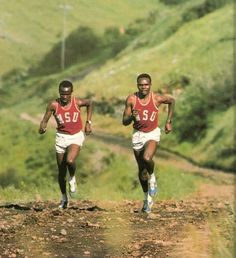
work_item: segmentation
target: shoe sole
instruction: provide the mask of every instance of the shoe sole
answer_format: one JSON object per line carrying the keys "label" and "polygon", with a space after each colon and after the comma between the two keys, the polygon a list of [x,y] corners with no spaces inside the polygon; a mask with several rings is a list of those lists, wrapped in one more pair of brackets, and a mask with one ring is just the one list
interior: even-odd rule
{"label": "shoe sole", "polygon": [[152,210],[151,210],[154,203],[153,201],[147,206],[149,206],[149,210],[146,210],[142,209],[142,212],[147,213],[151,213]]}
{"label": "shoe sole", "polygon": [[142,210],[143,213],[147,213],[147,214],[151,213],[151,209],[149,210]]}
{"label": "shoe sole", "polygon": [[66,203],[66,204],[62,206],[63,205],[59,205],[58,208],[61,209],[66,209],[68,207],[68,203]]}

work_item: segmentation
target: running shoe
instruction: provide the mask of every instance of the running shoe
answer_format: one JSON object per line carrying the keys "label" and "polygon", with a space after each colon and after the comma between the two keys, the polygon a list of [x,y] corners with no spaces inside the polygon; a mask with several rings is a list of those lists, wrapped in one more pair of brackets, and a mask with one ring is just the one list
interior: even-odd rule
{"label": "running shoe", "polygon": [[73,198],[76,192],[76,181],[75,176],[71,177],[70,176],[69,183],[69,193],[72,198]]}
{"label": "running shoe", "polygon": [[59,206],[60,209],[66,209],[68,204],[68,200],[61,200],[61,202]]}
{"label": "running shoe", "polygon": [[155,194],[157,193],[157,185],[156,181],[152,182],[154,181],[149,181],[148,186],[149,195],[152,197],[156,195]]}
{"label": "running shoe", "polygon": [[149,213],[151,213],[151,209],[153,205],[153,201],[148,202],[147,200],[144,200],[143,209],[142,207],[142,212]]}

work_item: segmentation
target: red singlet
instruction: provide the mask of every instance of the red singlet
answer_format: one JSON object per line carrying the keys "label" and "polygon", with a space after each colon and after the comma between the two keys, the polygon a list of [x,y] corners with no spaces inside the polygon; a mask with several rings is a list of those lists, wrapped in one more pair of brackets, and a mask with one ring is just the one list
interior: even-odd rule
{"label": "red singlet", "polygon": [[80,111],[79,107],[77,106],[75,97],[72,97],[70,105],[66,108],[61,105],[59,99],[57,99],[57,106],[54,115],[55,119],[57,123],[57,131],[63,133],[72,135],[77,133],[81,131],[82,127],[82,123]]}
{"label": "red singlet", "polygon": [[155,106],[153,96],[153,92],[150,92],[149,99],[147,103],[146,104],[142,104],[140,101],[140,99],[138,96],[138,92],[136,92],[135,95],[135,103],[133,109],[138,111],[140,119],[140,121],[135,121],[133,124],[133,128],[140,131],[145,132],[149,132],[153,130],[158,127],[158,113],[159,109]]}

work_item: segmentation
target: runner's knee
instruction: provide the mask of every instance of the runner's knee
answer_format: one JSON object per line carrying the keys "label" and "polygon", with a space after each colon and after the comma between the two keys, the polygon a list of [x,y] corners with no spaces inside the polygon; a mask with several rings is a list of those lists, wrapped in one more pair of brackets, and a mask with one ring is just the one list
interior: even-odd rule
{"label": "runner's knee", "polygon": [[143,158],[145,162],[149,163],[152,162],[152,156],[147,153],[148,154],[144,154]]}
{"label": "runner's knee", "polygon": [[67,165],[72,166],[76,165],[75,164],[75,160],[72,158],[68,158],[67,161]]}

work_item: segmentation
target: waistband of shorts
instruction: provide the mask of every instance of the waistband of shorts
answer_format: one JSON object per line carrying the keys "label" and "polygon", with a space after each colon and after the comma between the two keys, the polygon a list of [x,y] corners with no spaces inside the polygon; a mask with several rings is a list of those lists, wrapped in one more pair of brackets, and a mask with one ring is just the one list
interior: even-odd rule
{"label": "waistband of shorts", "polygon": [[56,135],[67,136],[72,136],[80,134],[80,133],[84,131],[81,130],[80,131],[74,134],[70,134],[62,132],[58,132],[57,130]]}
{"label": "waistband of shorts", "polygon": [[140,132],[145,134],[146,133],[150,133],[156,130],[162,130],[158,127],[156,127],[156,128],[148,132],[141,131],[136,129],[133,129],[133,133]]}

